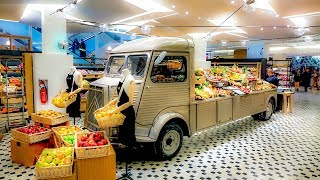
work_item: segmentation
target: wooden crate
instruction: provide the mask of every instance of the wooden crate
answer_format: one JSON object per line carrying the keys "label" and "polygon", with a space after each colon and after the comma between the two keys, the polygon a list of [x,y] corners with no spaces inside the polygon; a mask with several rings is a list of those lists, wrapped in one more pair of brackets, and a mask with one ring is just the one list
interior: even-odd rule
{"label": "wooden crate", "polygon": [[35,165],[36,161],[36,156],[40,155],[42,151],[44,148],[48,148],[49,144],[49,142],[48,140],[32,144],[31,144],[13,139],[11,139],[11,156],[12,162],[16,163],[21,164],[28,167]]}
{"label": "wooden crate", "polygon": [[69,121],[56,125],[50,125],[37,122],[35,122],[36,125],[47,128],[51,129],[52,127],[65,126],[69,126],[70,125],[70,121]]}
{"label": "wooden crate", "polygon": [[85,159],[76,159],[77,163],[78,180],[115,180],[116,178],[116,155],[114,150],[112,146],[111,145],[109,155],[104,157]]}
{"label": "wooden crate", "polygon": [[46,117],[38,115],[35,113],[34,112],[31,116],[31,119],[35,122],[41,123],[43,124],[54,125],[52,126],[57,125],[63,123],[67,121],[69,121],[69,116],[68,114],[64,114],[54,118],[52,117]]}

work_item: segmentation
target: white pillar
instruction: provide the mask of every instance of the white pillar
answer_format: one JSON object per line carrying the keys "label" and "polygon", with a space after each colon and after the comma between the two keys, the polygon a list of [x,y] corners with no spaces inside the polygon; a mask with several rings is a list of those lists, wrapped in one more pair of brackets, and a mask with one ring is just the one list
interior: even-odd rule
{"label": "white pillar", "polygon": [[45,54],[67,54],[67,46],[66,49],[61,49],[58,47],[58,43],[62,41],[67,41],[67,40],[66,19],[62,13],[58,13],[52,14],[53,11],[54,13],[56,9],[55,9],[48,7],[42,10],[42,52]]}
{"label": "white pillar", "polygon": [[207,39],[206,37],[205,39],[203,34],[191,34],[189,35],[193,38],[194,46],[194,57],[195,67],[198,68],[209,68],[211,67],[211,63],[210,61],[206,61],[206,57],[207,43]]}
{"label": "white pillar", "polygon": [[[73,59],[72,55],[67,55],[67,49],[60,49],[58,46],[58,42],[65,40],[67,40],[66,19],[60,13],[50,14],[58,9],[56,6],[48,5],[42,5],[42,53],[33,54],[33,68],[34,90],[34,100],[35,112],[44,109],[52,109],[58,111],[65,112],[65,108],[57,108],[53,106],[51,102],[53,97],[58,94],[60,90],[65,90],[67,86],[66,81],[67,76],[70,71],[70,67],[73,66]],[[48,84],[48,103],[42,104],[40,100],[40,95],[39,80],[47,80]]]}

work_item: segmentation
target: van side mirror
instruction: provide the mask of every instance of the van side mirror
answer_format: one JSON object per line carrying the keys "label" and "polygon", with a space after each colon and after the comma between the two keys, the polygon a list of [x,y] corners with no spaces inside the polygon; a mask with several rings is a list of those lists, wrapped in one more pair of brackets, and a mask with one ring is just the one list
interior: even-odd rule
{"label": "van side mirror", "polygon": [[155,65],[159,65],[163,60],[165,57],[167,53],[166,51],[162,51],[156,59],[154,63]]}

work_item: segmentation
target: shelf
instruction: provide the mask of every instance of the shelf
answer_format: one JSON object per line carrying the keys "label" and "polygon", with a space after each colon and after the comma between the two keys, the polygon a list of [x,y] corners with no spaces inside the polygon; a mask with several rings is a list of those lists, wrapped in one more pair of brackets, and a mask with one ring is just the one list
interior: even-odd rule
{"label": "shelf", "polygon": [[102,78],[103,76],[103,74],[85,74],[84,76],[83,74],[83,79],[89,79],[98,78]]}

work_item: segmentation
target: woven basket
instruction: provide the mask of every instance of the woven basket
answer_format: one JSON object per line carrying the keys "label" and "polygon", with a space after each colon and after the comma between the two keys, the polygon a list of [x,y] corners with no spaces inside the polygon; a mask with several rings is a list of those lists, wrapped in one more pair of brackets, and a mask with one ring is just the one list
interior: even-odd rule
{"label": "woven basket", "polygon": [[[46,132],[34,133],[36,134],[29,134],[31,135],[18,131],[17,128],[11,130],[12,134],[12,138],[18,140],[31,144],[45,140],[50,138],[52,131],[49,129],[48,128]],[[25,127],[27,127],[26,125]]]}
{"label": "woven basket", "polygon": [[[107,144],[102,146],[86,147],[78,147],[78,137],[87,133],[76,133],[75,140],[75,150],[76,158],[78,159],[82,159],[95,158],[107,156],[109,154],[110,150],[111,143],[109,141],[106,135],[105,131],[96,131],[98,132],[102,135],[103,135],[106,140],[107,138]],[[95,131],[94,133],[96,133]]]}
{"label": "woven basket", "polygon": [[69,121],[69,116],[68,114],[64,114],[60,116],[54,118],[39,116],[41,115],[36,115],[34,112],[31,116],[31,117],[34,122],[38,122],[43,124],[52,125],[52,126],[64,123],[65,122]]}
{"label": "woven basket", "polygon": [[[58,133],[59,129],[64,128],[68,128],[73,126],[60,126],[58,127],[53,127],[52,130],[54,134],[54,139],[56,143],[57,148],[58,147],[62,147],[64,146],[68,147],[72,147],[75,145],[71,145],[64,141],[63,137],[61,136],[64,136]],[[83,130],[79,128],[80,127],[74,126],[72,127],[76,127],[77,132],[81,132]],[[69,133],[71,134],[67,134],[70,135],[75,133]]]}
{"label": "woven basket", "polygon": [[[71,98],[67,100],[62,102],[59,104],[55,103],[52,99],[52,104],[59,108],[65,108],[69,106],[71,104],[76,101],[77,95],[76,95]],[[60,96],[60,94],[55,97],[55,98],[59,96]]]}
{"label": "woven basket", "polygon": [[98,125],[100,129],[104,129],[112,127],[116,127],[122,125],[126,117],[126,116],[121,113],[117,113],[117,115],[118,116],[110,115],[100,118],[97,117],[97,114],[101,112],[106,111],[106,108],[104,107],[99,109],[94,112],[94,116],[98,123]]}
{"label": "woven basket", "polygon": [[36,179],[47,179],[60,178],[65,177],[72,176],[72,171],[74,156],[74,150],[73,148],[72,157],[72,163],[69,165],[57,166],[53,167],[49,167],[35,168]]}

